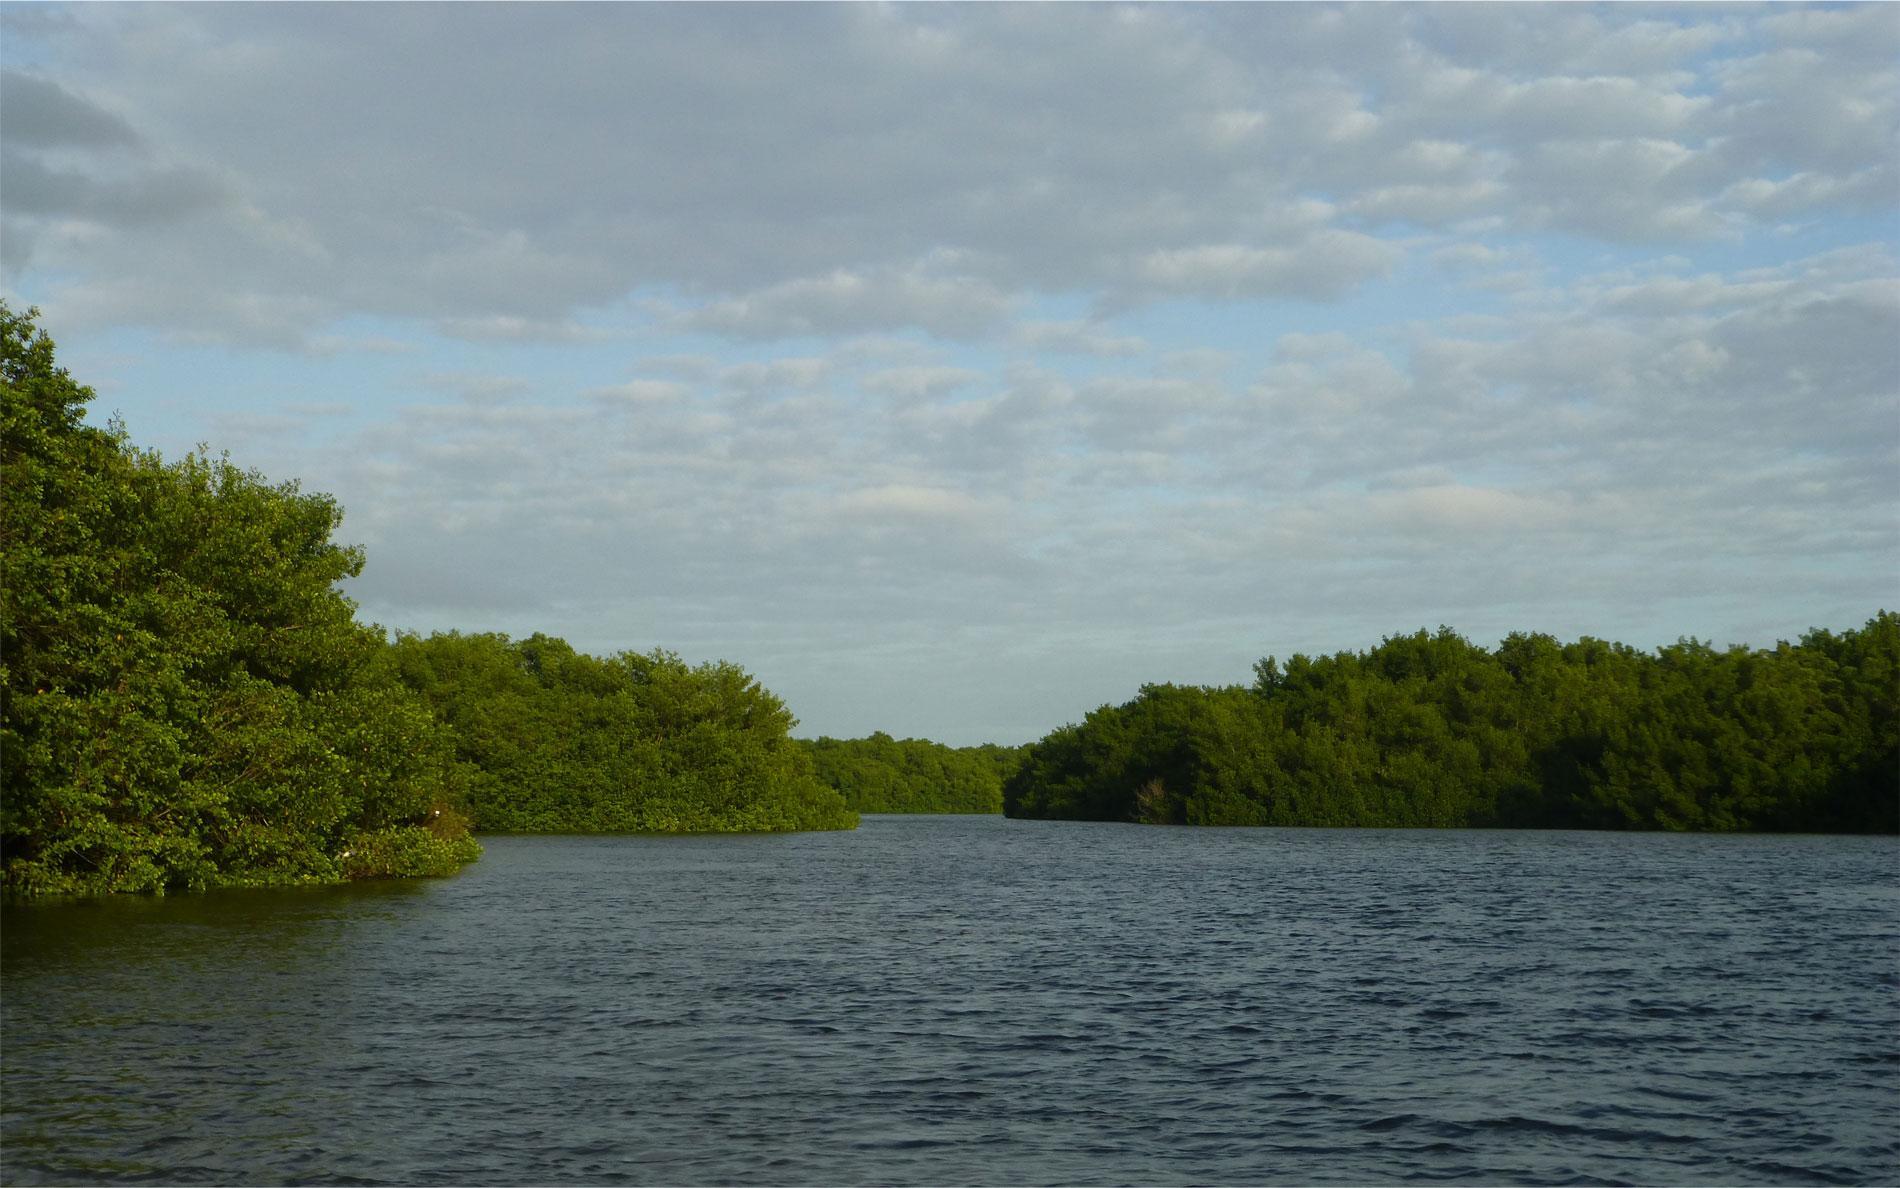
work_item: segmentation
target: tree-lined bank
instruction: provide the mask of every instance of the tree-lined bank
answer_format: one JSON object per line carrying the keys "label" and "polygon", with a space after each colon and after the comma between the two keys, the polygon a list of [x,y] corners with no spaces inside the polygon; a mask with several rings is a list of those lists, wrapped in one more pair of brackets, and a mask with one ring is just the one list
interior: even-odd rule
{"label": "tree-lined bank", "polygon": [[1883,611],[1857,631],[1811,631],[1796,645],[1718,650],[1690,639],[1652,653],[1589,638],[1565,645],[1546,635],[1514,634],[1488,652],[1448,630],[1392,637],[1368,652],[1260,661],[1252,688],[1146,687],[1128,704],[1102,708],[1036,743],[1005,787],[1005,811],[1014,816],[1225,825],[1405,826],[1855,832],[1900,832],[1900,616]]}
{"label": "tree-lined bank", "polygon": [[469,827],[522,831],[849,829],[856,816],[812,775],[809,756],[786,735],[792,720],[784,705],[733,664],[688,666],[666,652],[593,659],[549,637],[445,636],[389,640],[362,623],[335,584],[362,571],[363,552],[331,540],[342,514],[333,500],[199,454],[171,462],[81,418],[93,394],[57,365],[53,344],[34,319],[0,304],[0,861],[0,882],[9,894],[86,894],[321,882],[448,873],[480,854]]}
{"label": "tree-lined bank", "polygon": [[401,682],[424,699],[453,738],[457,756],[467,765],[466,803],[479,831],[517,833],[678,832],[754,832],[853,828],[857,818],[838,794],[815,778],[808,753],[787,733],[795,720],[782,702],[736,665],[720,662],[691,667],[664,650],[595,658],[544,634],[513,642],[501,635],[398,636],[391,649]]}
{"label": "tree-lined bank", "polygon": [[665,651],[589,657],[555,637],[445,634],[394,639],[360,622],[336,583],[361,571],[362,551],[332,541],[341,514],[333,500],[196,453],[173,463],[81,418],[92,393],[59,368],[45,333],[0,304],[0,881],[9,895],[141,892],[448,873],[480,853],[470,832],[716,832],[853,828],[859,812],[1004,812],[1016,816],[1234,825],[1527,826],[1627,829],[1900,831],[1900,616],[1883,611],[1857,631],[1813,631],[1792,646],[1717,650],[1691,640],[1649,654],[1623,645],[1518,634],[1487,651],[1446,630],[1391,638],[1369,652],[1261,661],[1252,688],[1150,687],[1026,748],[948,747],[918,739],[792,740],[789,709],[736,664],[689,665]]}
{"label": "tree-lined bank", "polygon": [[56,365],[52,343],[32,322],[0,304],[0,591],[0,852],[7,891],[33,895],[333,881],[374,876],[446,873],[479,854],[460,809],[463,777],[448,736],[424,704],[394,680],[381,633],[361,625],[333,584],[360,571],[362,553],[330,541],[341,514],[333,501],[199,454],[171,463],[132,445],[120,428],[90,428],[80,418],[91,393]]}

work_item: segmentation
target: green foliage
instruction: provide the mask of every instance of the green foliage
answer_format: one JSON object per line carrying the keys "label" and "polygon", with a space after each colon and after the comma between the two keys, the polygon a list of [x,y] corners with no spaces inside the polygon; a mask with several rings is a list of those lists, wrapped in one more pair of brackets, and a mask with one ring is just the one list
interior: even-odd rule
{"label": "green foliage", "polygon": [[1131,703],[1101,709],[1035,743],[1003,790],[1009,815],[1175,823],[1364,826],[1526,826],[1630,829],[1900,832],[1900,615],[1882,611],[1859,632],[1812,632],[1797,645],[1718,651],[1691,639],[1650,654],[1588,638],[1565,646],[1548,636],[1513,634],[1490,653],[1445,630],[1389,638],[1368,653],[1260,661],[1252,690],[1147,686]]}
{"label": "green foliage", "polygon": [[690,667],[670,652],[626,653],[603,659],[579,653],[561,640],[538,634],[517,642],[500,635],[447,633],[428,637],[398,636],[389,653],[404,686],[420,694],[452,732],[458,755],[471,770],[467,801],[477,830],[518,833],[585,832],[755,832],[854,828],[857,818],[837,794],[815,779],[806,750],[788,737],[794,720],[781,701],[736,665],[720,662]]}
{"label": "green foliage", "polygon": [[353,834],[339,857],[339,865],[345,877],[353,879],[421,875],[447,875],[480,856],[480,845],[467,833],[464,819],[464,832],[458,837],[445,837],[427,829],[393,827]]}
{"label": "green foliage", "polygon": [[811,756],[819,782],[837,791],[853,811],[879,813],[996,813],[1002,810],[1002,785],[1020,760],[1022,749],[989,745],[955,748],[921,739],[896,740],[881,731],[864,739],[842,740],[826,737],[804,743]]}
{"label": "green foliage", "polygon": [[[0,717],[0,838],[6,890],[15,894],[75,894],[328,881],[373,875],[439,873],[474,856],[471,841],[428,828],[459,800],[461,776],[444,733],[382,663],[382,635],[359,625],[334,583],[361,570],[361,553],[330,541],[340,515],[333,501],[199,454],[171,463],[129,444],[121,428],[94,429],[80,419],[92,394],[56,365],[51,342],[33,319],[0,306]],[[377,839],[378,861],[354,864],[340,856],[368,837]]]}

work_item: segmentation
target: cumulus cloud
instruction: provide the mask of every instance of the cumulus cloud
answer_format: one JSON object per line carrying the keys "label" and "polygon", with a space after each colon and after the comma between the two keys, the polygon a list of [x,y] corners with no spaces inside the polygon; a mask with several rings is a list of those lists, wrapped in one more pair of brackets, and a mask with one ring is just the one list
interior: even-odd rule
{"label": "cumulus cloud", "polygon": [[1440,483],[1372,494],[1363,504],[1369,519],[1379,521],[1392,530],[1468,539],[1548,532],[1575,522],[1580,517],[1576,501],[1564,495],[1453,483]]}
{"label": "cumulus cloud", "polygon": [[939,366],[921,366],[885,369],[868,374],[859,382],[864,391],[883,396],[914,400],[939,398],[983,380],[983,373],[966,368]]}
{"label": "cumulus cloud", "polygon": [[[1548,6],[98,6],[5,12],[0,229],[9,300],[44,305],[49,327],[117,393],[154,385],[153,421],[339,495],[372,563],[355,590],[368,615],[404,625],[557,630],[597,649],[662,643],[755,661],[776,689],[881,713],[919,687],[914,720],[819,720],[819,729],[946,734],[939,711],[954,701],[970,723],[1007,701],[1017,738],[1089,706],[1049,672],[1117,697],[1144,679],[1243,679],[1249,652],[1358,645],[1410,625],[1596,632],[1646,641],[1892,604],[1900,268],[1887,241],[1899,186],[1900,10],[1881,5],[1750,9]],[[960,675],[940,688],[900,665]]]}
{"label": "cumulus cloud", "polygon": [[[1585,277],[1548,306],[1510,313],[1476,336],[1430,320],[1382,347],[1341,332],[1281,334],[1254,381],[1235,385],[1204,374],[1118,373],[1078,381],[1030,364],[989,376],[975,368],[886,369],[844,347],[826,357],[822,390],[736,388],[719,378],[628,381],[569,406],[478,405],[409,413],[319,468],[350,477],[345,502],[376,555],[431,556],[444,538],[495,564],[469,566],[467,615],[507,605],[523,564],[589,606],[620,595],[646,608],[725,605],[769,573],[783,623],[825,619],[843,605],[878,622],[933,621],[945,631],[994,625],[991,583],[1054,622],[1111,626],[1140,598],[1153,625],[1247,615],[1249,588],[1292,615],[1318,616],[1337,581],[1373,631],[1410,624],[1424,598],[1448,621],[1507,621],[1509,609],[1557,604],[1580,581],[1638,620],[1642,603],[1714,594],[1747,559],[1773,555],[1778,584],[1840,555],[1896,546],[1887,479],[1896,442],[1871,428],[1900,422],[1890,330],[1900,306],[1896,283],[1834,252],[1772,269],[1653,277],[1641,302],[1628,286]],[[361,595],[377,608],[436,596],[426,574],[403,560],[364,579]],[[1406,562],[1399,589],[1358,585],[1380,559]],[[872,579],[887,606],[870,609],[853,586]],[[915,402],[891,416],[873,410],[896,396]],[[795,356],[786,370],[818,370]]]}
{"label": "cumulus cloud", "polygon": [[729,388],[745,391],[796,389],[809,389],[823,382],[833,371],[833,363],[824,357],[777,357],[766,362],[750,362],[715,368],[718,382]]}
{"label": "cumulus cloud", "polygon": [[504,314],[438,318],[430,324],[433,330],[447,337],[476,342],[577,343],[597,340],[610,336],[607,332],[563,318],[535,318]]}
{"label": "cumulus cloud", "polygon": [[824,336],[917,326],[945,338],[975,338],[998,324],[1011,307],[1010,297],[994,285],[970,276],[936,276],[920,271],[864,273],[840,269],[823,276],[798,279],[708,305],[683,317],[682,328],[761,338]]}
{"label": "cumulus cloud", "polygon": [[1157,251],[1140,258],[1133,271],[1140,285],[1161,293],[1236,297],[1278,295],[1322,299],[1333,298],[1390,269],[1399,254],[1398,249],[1371,236],[1355,232],[1333,231],[1316,234],[1290,246],[1256,247],[1238,243],[1213,244]]}
{"label": "cumulus cloud", "polygon": [[1012,333],[1013,342],[1031,351],[1117,357],[1136,355],[1146,350],[1148,344],[1138,336],[1114,334],[1082,320],[1048,321],[1026,320],[1017,323]]}
{"label": "cumulus cloud", "polygon": [[590,390],[587,395],[596,400],[607,404],[640,405],[670,404],[683,399],[690,391],[687,385],[674,381],[654,379],[638,379],[623,383],[598,387]]}
{"label": "cumulus cloud", "polygon": [[438,391],[453,394],[472,404],[487,405],[503,403],[529,394],[534,386],[527,380],[520,377],[478,373],[450,372],[433,372],[419,376],[422,386]]}
{"label": "cumulus cloud", "polygon": [[926,525],[949,521],[969,524],[992,523],[1002,508],[997,502],[978,499],[964,492],[937,487],[902,484],[886,484],[853,490],[828,500],[829,513],[852,519],[886,522],[894,521]]}
{"label": "cumulus cloud", "polygon": [[[1401,249],[1375,232],[1487,218],[1516,231],[1555,229],[1621,242],[1735,234],[1758,223],[1891,208],[1900,21],[1877,5],[1839,11],[1668,13],[1624,9],[1475,14],[1462,8],[840,9],[490,9],[474,20],[431,8],[285,12],[209,6],[116,8],[18,35],[57,47],[57,74],[8,70],[7,244],[12,267],[158,287],[172,260],[188,255],[242,305],[302,299],[320,325],[353,310],[413,319],[468,338],[572,338],[585,313],[631,298],[664,297],[684,327],[748,339],[919,329],[955,340],[1002,333],[1029,294],[1092,293],[1113,307],[1170,297],[1338,299],[1389,273]],[[154,300],[138,316],[163,327],[185,316]],[[232,340],[257,332],[255,320],[230,319]]]}

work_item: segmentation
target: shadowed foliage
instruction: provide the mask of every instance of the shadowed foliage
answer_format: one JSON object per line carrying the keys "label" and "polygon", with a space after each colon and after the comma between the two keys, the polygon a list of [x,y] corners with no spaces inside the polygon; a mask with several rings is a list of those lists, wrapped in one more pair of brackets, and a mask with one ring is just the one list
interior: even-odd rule
{"label": "shadowed foliage", "polygon": [[1588,638],[1566,645],[1547,635],[1513,634],[1489,652],[1445,629],[1392,637],[1368,652],[1260,661],[1252,689],[1148,686],[1130,703],[1100,709],[1034,744],[1004,790],[1009,815],[1222,825],[1499,826],[1732,831],[1900,832],[1900,615],[1882,611],[1857,631],[1811,631],[1797,644],[1718,650],[1690,638],[1652,653]]}

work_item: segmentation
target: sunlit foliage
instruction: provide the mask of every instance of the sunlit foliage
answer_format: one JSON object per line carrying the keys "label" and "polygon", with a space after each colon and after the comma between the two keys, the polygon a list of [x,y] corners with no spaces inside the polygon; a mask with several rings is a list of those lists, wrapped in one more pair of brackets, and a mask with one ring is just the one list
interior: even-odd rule
{"label": "sunlit foliage", "polygon": [[361,570],[361,553],[331,542],[340,514],[333,501],[198,453],[170,463],[129,443],[122,429],[89,427],[80,418],[92,394],[55,363],[53,344],[34,320],[0,305],[0,676],[0,835],[5,887],[13,893],[90,893],[306,882],[448,872],[480,853],[459,813],[459,772],[447,737],[421,702],[392,679],[381,633],[359,625],[334,583]]}
{"label": "sunlit foliage", "polygon": [[814,778],[809,755],[787,734],[795,721],[782,702],[738,666],[723,662],[689,666],[669,652],[623,653],[604,659],[577,652],[564,641],[539,634],[515,642],[502,635],[451,633],[397,638],[391,654],[405,684],[423,696],[453,733],[458,754],[472,768],[467,801],[478,830],[497,832],[752,832],[853,828],[857,819],[837,794]]}

